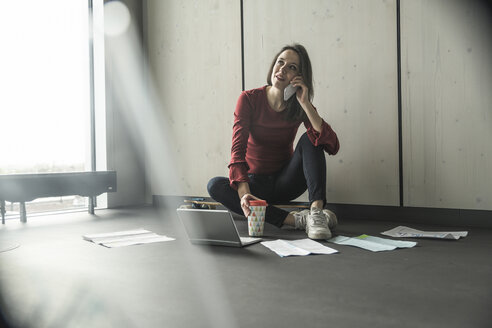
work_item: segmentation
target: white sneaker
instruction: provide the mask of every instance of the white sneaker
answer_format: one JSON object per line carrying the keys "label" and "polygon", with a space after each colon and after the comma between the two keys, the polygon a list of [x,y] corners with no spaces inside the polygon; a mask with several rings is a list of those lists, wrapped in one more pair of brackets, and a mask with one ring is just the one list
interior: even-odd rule
{"label": "white sneaker", "polygon": [[327,239],[331,238],[331,232],[328,226],[328,222],[327,217],[322,211],[323,210],[313,207],[310,212],[311,213],[307,216],[306,225],[306,231],[308,238],[313,239]]}
{"label": "white sneaker", "polygon": [[323,212],[327,218],[328,222],[328,226],[332,231],[338,224],[338,222],[337,217],[335,213],[327,209],[323,209]]}
{"label": "white sneaker", "polygon": [[293,211],[289,213],[294,216],[295,220],[295,229],[304,230],[305,230],[306,226],[307,215],[309,214],[309,210],[307,208],[306,210],[298,211]]}
{"label": "white sneaker", "polygon": [[[306,223],[307,217],[309,214],[311,212],[307,209],[300,211],[293,211],[289,213],[294,216],[295,220],[295,228],[301,230],[305,230],[306,228]],[[323,209],[322,211],[323,213],[327,218],[328,223],[328,227],[332,230],[338,225],[338,222],[337,217],[335,213],[327,209]]]}

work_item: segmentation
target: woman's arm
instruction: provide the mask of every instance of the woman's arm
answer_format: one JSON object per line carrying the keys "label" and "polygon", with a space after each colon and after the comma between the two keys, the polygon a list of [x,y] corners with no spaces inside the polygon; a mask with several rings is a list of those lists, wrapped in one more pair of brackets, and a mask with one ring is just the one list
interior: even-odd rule
{"label": "woman's arm", "polygon": [[306,85],[305,85],[301,76],[296,76],[291,82],[294,86],[299,88],[296,93],[297,100],[306,114],[308,121],[303,122],[308,130],[308,136],[314,146],[322,145],[325,151],[332,155],[336,154],[338,151],[340,146],[338,138],[336,134],[331,127],[325,122],[311,103],[309,99],[309,91]]}
{"label": "woman's arm", "polygon": [[234,114],[234,119],[232,140],[231,153],[231,158],[228,166],[229,170],[230,187],[237,190],[239,183],[249,181],[248,175],[249,168],[245,158],[246,156],[247,144],[249,136],[249,132],[251,117],[251,109],[249,101],[244,91],[239,97]]}
{"label": "woman's arm", "polygon": [[296,93],[297,99],[302,108],[305,112],[312,126],[316,132],[321,133],[323,120],[309,100],[309,92],[308,88],[305,84],[301,76],[297,76],[291,80],[291,84],[295,87],[299,88]]}
{"label": "woman's arm", "polygon": [[233,128],[233,136],[231,152],[231,160],[229,166],[229,179],[232,188],[237,190],[243,212],[246,217],[250,214],[249,200],[259,199],[251,194],[248,181],[249,181],[248,174],[249,168],[245,159],[248,139],[252,108],[248,99],[245,93],[242,93],[238,100],[234,116],[235,118]]}
{"label": "woman's arm", "polygon": [[240,182],[236,185],[238,185],[238,190],[237,190],[239,198],[242,199],[242,197],[246,194],[251,194],[248,182]]}
{"label": "woman's arm", "polygon": [[321,133],[323,120],[319,114],[317,112],[312,104],[308,101],[307,103],[300,103],[308,118],[313,128],[316,132]]}

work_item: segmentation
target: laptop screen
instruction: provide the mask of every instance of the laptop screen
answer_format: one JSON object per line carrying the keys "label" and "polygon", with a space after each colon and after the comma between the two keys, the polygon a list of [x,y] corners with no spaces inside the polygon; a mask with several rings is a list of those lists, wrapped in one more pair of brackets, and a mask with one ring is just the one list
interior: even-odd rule
{"label": "laptop screen", "polygon": [[188,209],[177,209],[178,215],[184,226],[191,243],[202,244],[220,245],[231,246],[240,246],[241,244],[239,235],[231,215],[227,210]]}

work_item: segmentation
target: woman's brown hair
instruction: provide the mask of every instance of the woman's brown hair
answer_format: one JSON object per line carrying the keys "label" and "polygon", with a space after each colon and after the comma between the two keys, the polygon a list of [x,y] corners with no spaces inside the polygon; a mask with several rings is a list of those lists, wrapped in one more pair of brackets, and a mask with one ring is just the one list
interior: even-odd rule
{"label": "woman's brown hair", "polygon": [[[313,90],[312,71],[311,63],[308,54],[306,50],[302,45],[298,44],[291,44],[283,47],[275,56],[270,67],[267,77],[267,81],[268,85],[272,85],[271,75],[274,67],[279,55],[283,52],[287,50],[291,50],[297,53],[299,57],[299,66],[300,70],[299,73],[302,77],[304,82],[308,88],[308,97],[311,102],[314,94]],[[304,120],[307,118],[304,111],[297,100],[297,97],[293,96],[286,103],[286,109],[282,112],[284,112],[284,118],[289,121]]]}

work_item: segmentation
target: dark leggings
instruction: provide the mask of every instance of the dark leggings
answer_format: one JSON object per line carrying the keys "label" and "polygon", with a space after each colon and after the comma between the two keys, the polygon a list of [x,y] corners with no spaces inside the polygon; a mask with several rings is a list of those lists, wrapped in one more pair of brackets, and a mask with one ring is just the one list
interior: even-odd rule
{"label": "dark leggings", "polygon": [[[252,195],[265,200],[270,204],[280,204],[294,199],[298,197],[308,190],[310,203],[317,200],[322,200],[324,206],[326,203],[326,162],[323,147],[319,146],[315,147],[309,139],[305,132],[300,139],[297,145],[292,158],[280,171],[274,174],[268,175],[249,174],[249,186]],[[231,211],[240,215],[244,215],[240,205],[240,201],[237,191],[230,187],[229,179],[225,177],[215,177],[210,180],[207,186],[208,192],[213,199],[221,203]],[[281,227],[289,212],[276,207],[268,205],[266,212],[265,221],[275,225]]]}

